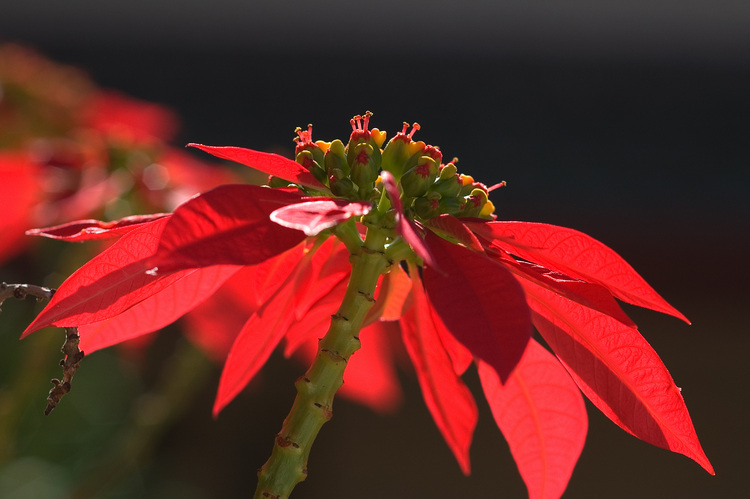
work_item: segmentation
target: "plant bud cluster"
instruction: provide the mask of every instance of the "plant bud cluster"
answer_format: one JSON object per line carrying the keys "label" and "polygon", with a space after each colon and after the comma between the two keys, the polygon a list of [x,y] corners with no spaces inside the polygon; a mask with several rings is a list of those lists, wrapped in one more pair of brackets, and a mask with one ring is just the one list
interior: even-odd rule
{"label": "plant bud cluster", "polygon": [[369,120],[372,115],[369,111],[363,116],[356,116],[351,120],[352,132],[347,145],[338,139],[328,142],[312,140],[312,125],[308,125],[307,130],[297,129],[295,160],[309,171],[320,181],[328,187],[335,196],[353,200],[366,200],[375,201],[380,198],[382,189],[379,176],[381,169],[390,172],[399,183],[406,216],[425,220],[444,214],[464,217],[493,218],[494,206],[488,199],[488,188],[483,184],[477,182],[470,176],[457,173],[456,158],[446,164],[442,164],[442,154],[438,148],[413,139],[414,134],[420,127],[415,123],[410,127],[404,122],[402,131],[398,133],[384,146],[386,133],[375,128],[369,129]]}

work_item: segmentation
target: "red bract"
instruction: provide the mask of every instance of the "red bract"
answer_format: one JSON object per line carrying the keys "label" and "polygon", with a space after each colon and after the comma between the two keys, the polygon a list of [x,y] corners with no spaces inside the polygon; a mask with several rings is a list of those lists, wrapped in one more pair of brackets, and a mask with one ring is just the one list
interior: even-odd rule
{"label": "red bract", "polygon": [[[476,403],[460,377],[474,361],[496,423],[506,438],[532,498],[557,498],[563,493],[582,448],[588,426],[581,392],[622,429],[652,444],[684,454],[712,473],[680,394],[664,365],[616,302],[615,298],[687,320],[661,297],[615,252],[582,232],[540,223],[495,221],[485,186],[456,173],[455,164],[439,165],[440,151],[401,133],[380,152],[385,134],[368,130],[368,115],[353,120],[351,142],[312,143],[311,130],[299,133],[298,161],[240,148],[197,146],[206,152],[252,166],[292,185],[276,189],[243,185],[225,185],[186,201],[172,215],[103,225],[91,221],[34,233],[76,240],[112,235],[121,239],[72,275],[23,335],[46,326],[80,326],[81,343],[92,350],[155,330],[188,311],[188,334],[225,364],[214,407],[215,415],[244,388],[283,339],[286,353],[310,358],[317,338],[327,333],[331,319],[348,322],[354,317],[337,316],[341,300],[371,302],[357,319],[363,327],[365,352],[355,357],[358,367],[345,373],[347,393],[378,410],[390,410],[400,395],[389,363],[391,343],[387,336],[398,330],[414,367],[428,408],[464,473],[470,473],[469,450],[477,417]],[[354,287],[353,298],[346,298],[360,276],[351,273],[350,259],[383,254],[390,268],[369,278],[375,293]],[[340,197],[322,197],[330,188],[317,180],[324,172]],[[551,349],[552,354],[531,337],[533,323]],[[392,170],[376,176],[380,157]],[[373,232],[381,246],[366,247]],[[334,364],[342,358],[325,349]]]}

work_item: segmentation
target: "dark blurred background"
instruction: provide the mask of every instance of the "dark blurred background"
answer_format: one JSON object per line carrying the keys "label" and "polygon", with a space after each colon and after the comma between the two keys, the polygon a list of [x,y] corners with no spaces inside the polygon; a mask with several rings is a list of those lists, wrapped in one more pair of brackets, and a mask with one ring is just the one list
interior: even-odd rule
{"label": "dark blurred background", "polygon": [[[750,126],[750,6],[745,0],[569,2],[467,0],[449,3],[388,0],[358,4],[339,0],[262,2],[130,1],[7,2],[0,10],[0,39],[27,43],[56,60],[84,68],[97,83],[174,108],[184,121],[178,141],[291,151],[294,127],[313,122],[316,139],[346,138],[351,116],[371,109],[375,126],[395,134],[403,121],[421,123],[417,138],[439,146],[446,157],[459,156],[459,169],[488,184],[509,181],[492,196],[500,218],[548,222],[580,229],[616,249],[667,299],[693,321],[692,327],[652,312],[627,308],[681,387],[702,444],[718,475],[712,478],[687,458],[649,446],[627,435],[589,406],[590,428],[587,443],[565,498],[739,498],[748,496],[748,366],[748,251],[750,247],[750,197],[747,193]],[[427,412],[412,373],[402,372],[407,397],[399,413],[382,417],[342,399],[337,401],[334,420],[324,427],[312,453],[309,479],[298,487],[294,497],[525,497],[525,489],[480,392],[474,371],[467,376],[482,411],[472,450],[473,475],[464,478]],[[220,370],[214,366],[201,375],[191,405],[153,440],[151,457],[141,459],[96,497],[248,497],[254,488],[255,469],[262,465],[293,398],[293,382],[303,368],[276,355],[256,382],[213,422],[209,413]],[[161,333],[151,360],[126,361],[114,351],[103,351],[85,360],[72,393],[48,419],[42,416],[48,382],[33,386],[17,458],[0,469],[0,494],[4,497],[67,497],[74,484],[89,481],[127,418],[167,368],[170,349],[181,347],[173,330]],[[7,302],[0,326],[3,350],[10,352],[27,316]],[[48,366],[18,366],[14,375]],[[53,361],[49,377],[60,375]]]}

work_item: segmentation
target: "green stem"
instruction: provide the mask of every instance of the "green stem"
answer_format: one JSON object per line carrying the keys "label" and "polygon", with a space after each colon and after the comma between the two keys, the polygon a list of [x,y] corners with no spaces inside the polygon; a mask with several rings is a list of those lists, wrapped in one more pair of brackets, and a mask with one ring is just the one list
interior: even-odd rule
{"label": "green stem", "polygon": [[369,227],[364,242],[357,252],[351,256],[352,272],[344,298],[338,311],[332,318],[329,330],[320,342],[317,355],[307,372],[295,382],[297,395],[291,410],[276,438],[271,456],[258,473],[259,481],[254,498],[287,498],[296,484],[304,480],[307,474],[307,462],[312,444],[323,424],[331,418],[334,395],[343,383],[343,373],[349,358],[360,346],[358,335],[365,317],[374,303],[374,293],[379,277],[389,267],[384,251],[387,234],[377,227]]}

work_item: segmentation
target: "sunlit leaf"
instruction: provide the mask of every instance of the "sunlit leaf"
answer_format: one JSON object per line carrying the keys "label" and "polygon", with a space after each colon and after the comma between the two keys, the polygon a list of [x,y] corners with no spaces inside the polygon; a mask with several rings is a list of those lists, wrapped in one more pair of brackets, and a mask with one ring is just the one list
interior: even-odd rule
{"label": "sunlit leaf", "polygon": [[79,326],[80,348],[88,353],[158,330],[170,324],[191,310],[210,296],[228,279],[238,272],[239,266],[214,266],[205,268],[182,271],[185,276],[159,292],[145,299],[117,316],[92,324]]}
{"label": "sunlit leaf", "polygon": [[299,201],[298,195],[262,187],[247,185],[228,185],[221,186],[193,198],[176,209],[162,235],[155,261],[159,271],[183,269],[221,264],[226,265],[253,265],[284,252],[301,242],[305,237],[302,232],[280,226],[269,219],[270,213],[283,206]]}
{"label": "sunlit leaf", "polygon": [[327,188],[299,163],[274,153],[267,153],[239,147],[229,146],[209,146],[192,143],[187,146],[197,148],[215,156],[242,164],[273,176],[323,192],[329,192]]}
{"label": "sunlit leaf", "polygon": [[51,325],[60,326],[79,326],[102,321],[118,315],[138,303],[171,285],[183,277],[186,273],[156,273],[152,271],[153,265],[151,258],[158,244],[160,234],[170,219],[165,217],[143,225],[127,233],[112,245],[73,273],[59,288],[45,308],[21,335],[24,337],[34,331]]}
{"label": "sunlit leaf", "polygon": [[477,366],[480,380],[494,418],[510,447],[511,452],[529,491],[529,499],[557,499],[563,494],[584,445],[588,423],[585,405],[579,389],[559,361],[535,341],[531,340],[518,366],[503,386],[492,367],[480,361]]}
{"label": "sunlit leaf", "polygon": [[611,249],[587,235],[575,230],[548,224],[525,222],[511,222],[501,221],[487,222],[467,221],[466,224],[478,235],[488,241],[490,245],[542,266],[585,281],[601,284],[621,300],[640,306],[668,314],[689,322],[682,314],[671,306],[649,286],[643,278],[621,257]]}
{"label": "sunlit leaf", "polygon": [[567,300],[530,282],[524,282],[524,286],[533,312],[534,324],[584,393],[603,413],[624,430],[652,444],[690,457],[712,474],[713,470],[701,447],[683,399],[671,376],[654,350],[635,328],[629,327],[604,314]]}

